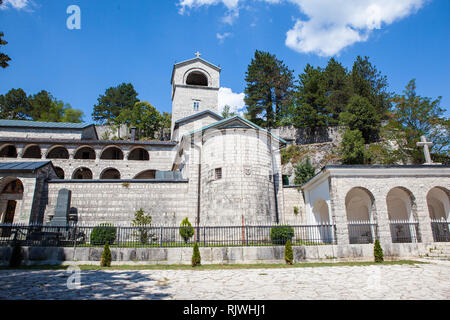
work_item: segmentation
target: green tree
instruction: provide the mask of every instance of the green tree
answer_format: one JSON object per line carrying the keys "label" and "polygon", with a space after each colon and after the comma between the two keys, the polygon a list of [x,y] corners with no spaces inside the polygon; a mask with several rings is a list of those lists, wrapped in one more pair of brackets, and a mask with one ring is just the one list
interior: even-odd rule
{"label": "green tree", "polygon": [[443,155],[449,157],[450,133],[450,122],[448,118],[443,117],[444,109],[440,108],[441,96],[434,100],[430,98],[418,96],[416,92],[416,87],[415,78],[409,82],[403,95],[395,95],[392,100],[394,105],[390,114],[390,118],[387,125],[382,130],[383,138],[387,141],[393,142],[396,146],[396,152],[398,159],[404,163],[408,163],[421,164],[425,161],[422,147],[417,147],[416,143],[420,141],[421,136],[425,136],[428,141],[432,141],[434,144],[431,148],[430,152]]}
{"label": "green tree", "polygon": [[186,217],[181,223],[179,232],[181,237],[184,239],[184,240],[186,244],[189,240],[194,234],[194,229],[188,219],[188,217]]}
{"label": "green tree", "polygon": [[365,150],[364,139],[361,132],[358,130],[346,130],[343,136],[342,141],[340,147],[340,152],[342,156],[342,160],[343,164],[365,164]]}
{"label": "green tree", "polygon": [[131,110],[140,99],[137,98],[138,94],[131,83],[123,83],[117,86],[109,88],[106,90],[104,95],[100,95],[98,99],[98,103],[94,105],[94,109],[92,115],[93,120],[101,124],[118,125],[123,118],[119,118],[120,113],[124,110],[128,109]]}
{"label": "green tree", "polygon": [[384,256],[383,251],[381,247],[380,243],[378,239],[376,239],[374,245],[374,259],[376,263],[382,263],[384,260]]}
{"label": "green tree", "polygon": [[325,90],[323,83],[323,74],[321,68],[315,68],[308,64],[305,68],[303,73],[299,75],[299,83],[294,94],[293,103],[290,108],[289,116],[293,125],[298,128],[308,128],[313,132],[320,127],[327,126],[329,118]]}
{"label": "green tree", "polygon": [[143,101],[140,102],[136,102],[131,109],[123,109],[120,113],[116,121],[119,123],[125,124],[129,127],[136,127],[138,132],[139,137],[144,138],[155,138],[155,133],[159,132],[164,124],[164,118],[150,103]]}
{"label": "green tree", "polygon": [[385,119],[388,111],[391,106],[390,98],[392,94],[386,91],[388,87],[387,77],[382,75],[370,61],[368,57],[364,57],[358,56],[354,62],[350,76],[353,92],[355,94],[367,98],[370,104],[374,107],[381,119]]}
{"label": "green tree", "polygon": [[101,258],[101,267],[109,267],[111,266],[112,256],[109,245],[108,241],[104,246],[104,249]]}
{"label": "green tree", "polygon": [[222,112],[222,117],[225,119],[235,116],[236,114],[237,113],[233,112],[230,111],[231,107],[229,105],[225,105]]}
{"label": "green tree", "polygon": [[293,256],[293,251],[292,247],[291,242],[292,241],[288,240],[285,245],[285,252],[284,256],[286,263],[286,264],[291,265],[293,264],[294,257]]}
{"label": "green tree", "polygon": [[151,226],[152,218],[150,215],[146,215],[144,210],[141,207],[141,209],[135,212],[135,216],[132,222],[133,226],[137,227],[137,231],[136,235],[137,235],[141,244],[146,244],[148,241],[152,236],[151,231],[150,233],[149,227]]}
{"label": "green tree", "polygon": [[193,254],[191,259],[191,263],[192,267],[195,267],[201,265],[201,257],[198,244],[197,241],[194,245],[193,250]]}
{"label": "green tree", "polygon": [[4,95],[0,95],[0,116],[2,119],[19,120],[26,120],[30,118],[29,113],[30,115],[31,107],[27,95],[21,88],[17,89],[12,89]]}
{"label": "green tree", "polygon": [[368,99],[355,94],[350,100],[344,112],[339,115],[340,121],[341,124],[347,126],[351,130],[358,130],[361,132],[366,143],[374,142],[378,138],[378,134],[380,126],[380,118],[376,110],[370,103]]}
{"label": "green tree", "polygon": [[294,183],[297,185],[302,185],[312,179],[315,175],[315,170],[314,165],[313,167],[309,158],[306,159],[306,160],[295,166],[295,176]]}
{"label": "green tree", "polygon": [[74,122],[78,123],[82,122],[83,111],[78,110],[73,108],[68,104],[53,97],[49,92],[43,90],[38,93],[34,95],[28,97],[28,101],[30,105],[29,117],[35,121],[60,122]]}
{"label": "green tree", "polygon": [[[0,53],[0,67],[4,68],[3,69],[9,66],[9,63],[7,62],[11,61],[11,58],[7,55],[1,52]],[[0,32],[0,48],[5,45],[9,43],[1,38],[5,37],[4,36],[4,33],[2,32]],[[1,6],[1,2],[0,4]]]}
{"label": "green tree", "polygon": [[256,50],[254,57],[248,67],[246,74],[245,102],[247,106],[247,112],[251,121],[263,127],[273,128],[278,125],[286,112],[292,100],[293,82],[293,72],[286,67],[281,60],[278,60],[275,55],[265,52]]}

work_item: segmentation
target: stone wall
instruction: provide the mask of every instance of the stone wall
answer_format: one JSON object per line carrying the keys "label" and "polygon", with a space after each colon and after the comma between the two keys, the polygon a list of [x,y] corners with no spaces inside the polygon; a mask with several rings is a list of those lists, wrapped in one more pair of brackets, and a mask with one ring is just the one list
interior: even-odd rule
{"label": "stone wall", "polygon": [[[284,247],[280,246],[270,247],[226,247],[200,248],[200,253],[202,260],[202,264],[246,264],[275,263],[284,264]],[[85,265],[99,265],[103,248],[90,248],[86,247],[68,248],[34,247],[23,247],[24,265],[47,265],[51,264],[58,265],[72,265],[76,264]],[[135,264],[150,265],[155,264],[166,265],[191,264],[192,248],[117,248],[111,247],[112,265],[131,265]],[[321,262],[326,263],[344,261],[373,261],[373,245],[364,245],[293,246],[294,262]],[[385,260],[411,259],[426,256],[431,247],[420,244],[393,244],[383,248],[385,253]],[[12,250],[12,247],[0,247],[0,265],[8,265]]]}
{"label": "stone wall", "polygon": [[117,225],[130,225],[136,211],[142,208],[147,213],[151,215],[153,224],[174,225],[178,226],[187,215],[186,206],[186,196],[188,189],[188,181],[176,182],[147,181],[113,182],[88,181],[84,182],[62,181],[56,182],[51,180],[48,184],[48,201],[45,210],[44,222],[48,222],[54,213],[59,190],[64,188],[72,191],[71,207],[76,209],[79,224],[95,225],[99,223],[113,223]]}
{"label": "stone wall", "polygon": [[315,132],[311,132],[309,128],[296,128],[292,126],[287,126],[283,127],[272,129],[272,133],[286,140],[291,141],[296,145],[312,144],[319,143],[325,143],[332,142],[338,144],[342,139],[340,131],[343,128],[339,126],[318,128]]}
{"label": "stone wall", "polygon": [[[298,225],[307,224],[305,204],[302,192],[298,190],[298,188],[294,186],[285,187],[287,186],[283,187],[284,197],[284,215],[281,222],[291,225]],[[298,207],[298,212],[296,215],[293,207]]]}

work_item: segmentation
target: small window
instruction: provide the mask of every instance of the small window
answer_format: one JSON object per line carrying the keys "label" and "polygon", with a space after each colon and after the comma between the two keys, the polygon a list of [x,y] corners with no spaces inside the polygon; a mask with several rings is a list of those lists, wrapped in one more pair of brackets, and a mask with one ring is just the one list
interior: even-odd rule
{"label": "small window", "polygon": [[199,111],[199,102],[194,102],[194,106],[193,107],[194,111]]}
{"label": "small window", "polygon": [[286,186],[288,186],[290,184],[289,181],[289,176],[287,175],[283,175],[282,177],[283,181],[283,185]]}
{"label": "small window", "polygon": [[222,168],[216,168],[215,171],[215,179],[217,180],[222,179]]}

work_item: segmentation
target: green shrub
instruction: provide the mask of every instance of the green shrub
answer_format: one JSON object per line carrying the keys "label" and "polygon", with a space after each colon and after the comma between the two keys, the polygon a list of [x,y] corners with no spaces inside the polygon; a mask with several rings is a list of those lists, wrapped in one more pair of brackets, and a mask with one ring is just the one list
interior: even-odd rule
{"label": "green shrub", "polygon": [[194,229],[188,219],[188,217],[186,217],[181,223],[179,232],[181,237],[184,239],[184,240],[186,244],[189,240],[194,234]]}
{"label": "green shrub", "polygon": [[296,206],[293,207],[294,213],[296,215],[298,215],[299,211],[299,208]]}
{"label": "green shrub", "polygon": [[15,268],[20,267],[21,264],[23,259],[22,251],[22,247],[18,244],[14,244],[13,248],[9,263],[9,267]]}
{"label": "green shrub", "polygon": [[297,185],[302,185],[309,181],[310,180],[315,176],[315,167],[313,166],[312,165],[310,160],[309,157],[306,160],[301,163],[297,164],[295,167],[295,174],[294,183]]}
{"label": "green shrub", "polygon": [[287,241],[292,239],[294,236],[294,230],[291,226],[287,225],[282,225],[278,226],[271,227],[271,231],[270,235],[272,243],[275,244],[285,245]]}
{"label": "green shrub", "polygon": [[284,257],[286,262],[288,265],[292,265],[293,261],[293,251],[290,240],[288,240],[285,245],[285,253]]}
{"label": "green shrub", "polygon": [[195,243],[194,245],[192,258],[191,263],[192,261],[192,267],[198,266],[201,265],[201,258],[199,249],[198,244],[199,243]]}
{"label": "green shrub", "polygon": [[136,227],[137,227],[137,233],[136,231],[134,235],[138,237],[141,244],[145,244],[148,243],[149,239],[153,237],[153,235],[150,231],[149,227],[151,226],[152,218],[150,215],[146,215],[144,210],[141,207],[141,209],[135,212],[135,217],[131,224]]}
{"label": "green shrub", "polygon": [[374,255],[375,261],[376,263],[380,263],[384,261],[384,256],[383,251],[380,244],[379,239],[375,240],[374,249]]}
{"label": "green shrub", "polygon": [[111,224],[107,223],[103,223],[93,228],[93,229],[90,235],[90,243],[93,245],[101,245],[110,244],[114,243],[116,236],[117,228],[115,227]]}
{"label": "green shrub", "polygon": [[112,256],[111,253],[108,242],[106,243],[104,247],[104,249],[101,258],[101,267],[110,267],[111,265]]}

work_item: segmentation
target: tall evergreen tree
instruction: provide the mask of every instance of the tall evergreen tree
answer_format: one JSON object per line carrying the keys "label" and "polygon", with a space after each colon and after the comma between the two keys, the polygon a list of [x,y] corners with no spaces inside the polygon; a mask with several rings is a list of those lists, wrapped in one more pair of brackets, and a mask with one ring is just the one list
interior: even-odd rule
{"label": "tall evergreen tree", "polygon": [[386,91],[388,86],[387,77],[382,75],[371,63],[368,57],[361,58],[359,55],[353,65],[353,67],[350,76],[353,92],[355,94],[367,98],[372,106],[374,107],[383,120],[386,118],[387,113],[391,106],[391,93]]}
{"label": "tall evergreen tree", "polygon": [[115,87],[111,87],[106,90],[104,95],[100,95],[98,99],[98,103],[94,107],[92,115],[93,120],[101,124],[118,125],[118,118],[120,114],[123,110],[127,109],[131,110],[134,106],[136,102],[139,102],[139,99],[137,98],[138,94],[131,83],[127,84],[123,83]]}
{"label": "tall evergreen tree", "polygon": [[26,94],[23,89],[20,88],[16,89],[12,89],[4,95],[0,95],[0,116],[2,119],[19,120],[25,120],[30,118],[31,105]]}
{"label": "tall evergreen tree", "polygon": [[286,67],[281,60],[276,59],[276,56],[269,53],[256,50],[254,57],[248,67],[246,74],[245,102],[247,106],[247,113],[252,121],[261,126],[271,128],[277,126],[283,117],[292,99],[293,81],[293,72]]}

